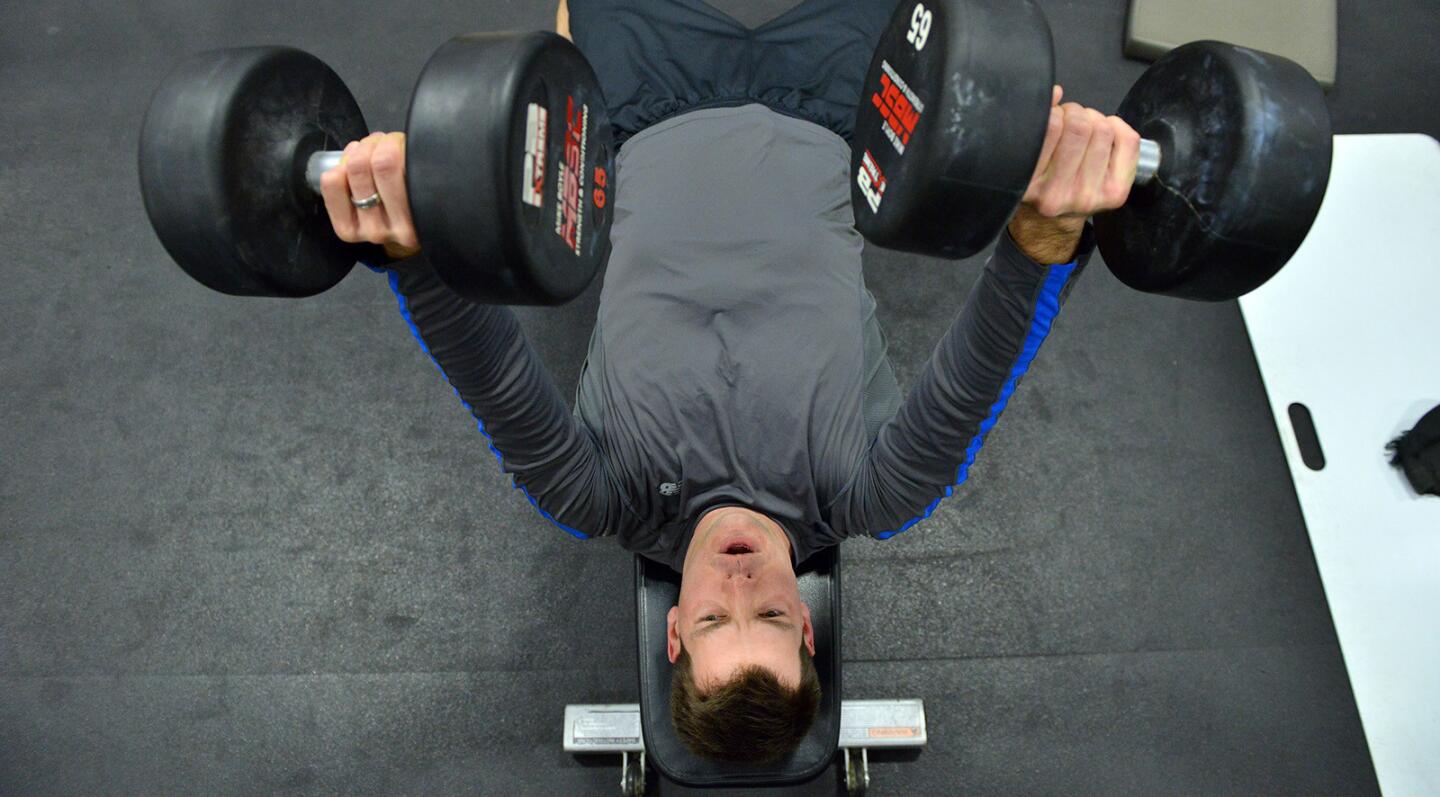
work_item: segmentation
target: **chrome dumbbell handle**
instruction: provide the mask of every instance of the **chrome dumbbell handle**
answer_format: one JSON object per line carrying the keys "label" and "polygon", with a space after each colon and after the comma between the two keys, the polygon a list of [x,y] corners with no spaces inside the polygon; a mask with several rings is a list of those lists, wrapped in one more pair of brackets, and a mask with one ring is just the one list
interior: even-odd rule
{"label": "chrome dumbbell handle", "polygon": [[1147,139],[1142,139],[1140,143],[1139,157],[1134,185],[1144,185],[1150,182],[1158,171],[1161,163],[1161,148],[1157,142]]}
{"label": "chrome dumbbell handle", "polygon": [[308,159],[305,174],[306,183],[318,194],[321,190],[320,179],[323,173],[339,165],[343,156],[343,151],[319,151],[312,154]]}

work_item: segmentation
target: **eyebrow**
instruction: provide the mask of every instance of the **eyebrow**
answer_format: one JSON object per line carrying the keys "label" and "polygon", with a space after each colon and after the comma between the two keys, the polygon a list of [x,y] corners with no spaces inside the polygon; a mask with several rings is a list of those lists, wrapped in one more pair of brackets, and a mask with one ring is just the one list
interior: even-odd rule
{"label": "eyebrow", "polygon": [[[696,630],[692,636],[696,638],[702,637],[729,623],[730,619],[727,617],[726,619],[709,623],[703,627]],[[795,626],[793,622],[788,621],[777,618],[758,618],[760,622],[785,630],[794,630]]]}

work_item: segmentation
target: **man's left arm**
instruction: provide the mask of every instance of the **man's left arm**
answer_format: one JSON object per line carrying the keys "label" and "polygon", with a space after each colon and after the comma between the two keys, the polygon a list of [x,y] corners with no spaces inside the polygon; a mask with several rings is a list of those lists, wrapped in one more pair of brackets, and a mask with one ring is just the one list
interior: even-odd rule
{"label": "man's left arm", "polygon": [[1138,155],[1139,135],[1122,121],[1073,104],[1061,105],[1058,86],[1045,144],[1024,199],[962,309],[895,416],[882,427],[851,482],[830,507],[830,522],[844,535],[868,533],[883,539],[906,529],[927,515],[968,475],[968,469],[1049,332],[1063,302],[1094,246],[1086,221],[1092,213],[1121,206],[1128,196]]}

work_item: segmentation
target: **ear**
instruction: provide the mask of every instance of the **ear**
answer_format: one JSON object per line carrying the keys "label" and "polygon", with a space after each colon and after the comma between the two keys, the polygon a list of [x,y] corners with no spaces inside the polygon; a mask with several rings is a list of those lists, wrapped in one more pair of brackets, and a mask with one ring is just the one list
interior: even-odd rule
{"label": "ear", "polygon": [[[670,664],[674,664],[681,652],[681,644],[678,627],[679,606],[672,606],[667,615],[667,653]],[[808,629],[808,608],[806,623]]]}
{"label": "ear", "polygon": [[802,632],[804,643],[808,650],[809,654],[813,657],[815,653],[814,635],[809,606],[802,601]]}

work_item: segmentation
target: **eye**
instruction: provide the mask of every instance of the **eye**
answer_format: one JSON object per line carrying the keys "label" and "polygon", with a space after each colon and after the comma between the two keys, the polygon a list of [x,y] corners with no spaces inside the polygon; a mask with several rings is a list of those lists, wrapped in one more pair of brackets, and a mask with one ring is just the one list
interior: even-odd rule
{"label": "eye", "polygon": [[711,615],[706,615],[699,618],[699,622],[703,622],[714,621],[718,620],[718,616],[713,614],[709,614]]}
{"label": "eye", "polygon": [[760,616],[772,618],[784,616],[784,612],[779,610],[772,610],[763,611]]}

